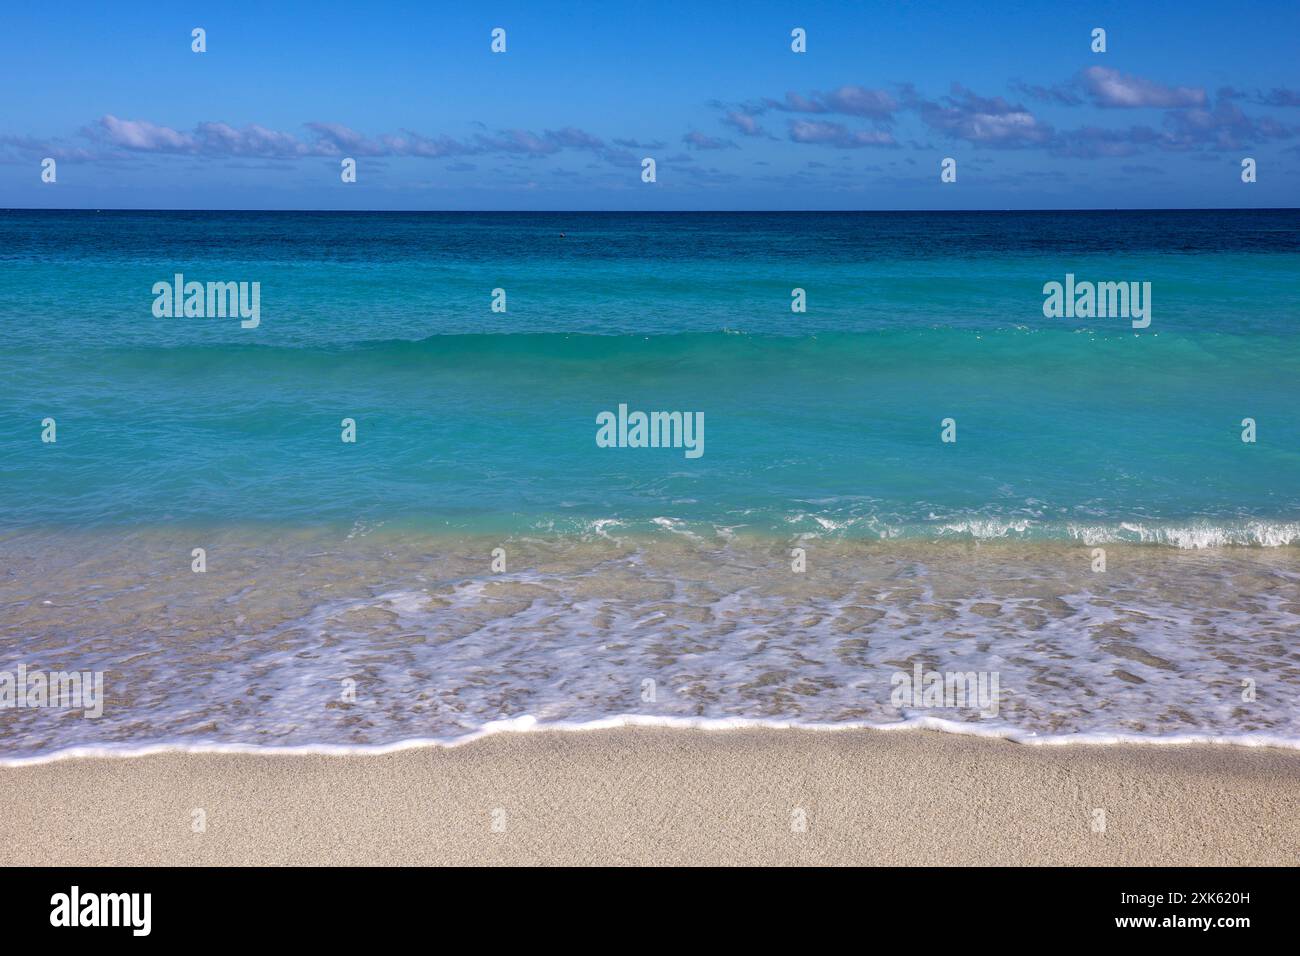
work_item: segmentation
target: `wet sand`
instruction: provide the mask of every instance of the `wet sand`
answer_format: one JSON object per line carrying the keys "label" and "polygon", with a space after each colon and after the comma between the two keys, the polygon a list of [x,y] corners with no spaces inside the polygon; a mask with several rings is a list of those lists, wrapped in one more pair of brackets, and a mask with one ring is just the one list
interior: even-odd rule
{"label": "wet sand", "polygon": [[924,731],[685,730],[626,728],[614,730],[498,734],[455,748],[420,748],[384,755],[322,756],[173,753],[145,757],[68,759],[33,766],[0,768],[0,836],[13,863],[121,865],[252,864],[591,864],[1294,865],[1300,861],[1300,751],[1222,745],[1046,747]]}

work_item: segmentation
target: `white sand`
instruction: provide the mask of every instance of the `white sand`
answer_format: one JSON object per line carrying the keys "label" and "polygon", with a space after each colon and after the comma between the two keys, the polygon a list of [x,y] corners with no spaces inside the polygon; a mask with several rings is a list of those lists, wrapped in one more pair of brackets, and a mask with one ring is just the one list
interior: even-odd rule
{"label": "white sand", "polygon": [[[10,862],[49,864],[1109,864],[1295,864],[1300,861],[1300,752],[1224,746],[1093,746],[1037,747],[930,732],[619,730],[496,735],[455,749],[428,748],[382,756],[268,756],[172,754],[139,758],[79,759],[0,771],[0,835]],[[206,832],[193,832],[194,810],[204,810]],[[1094,832],[1095,809],[1105,810],[1105,832]]]}

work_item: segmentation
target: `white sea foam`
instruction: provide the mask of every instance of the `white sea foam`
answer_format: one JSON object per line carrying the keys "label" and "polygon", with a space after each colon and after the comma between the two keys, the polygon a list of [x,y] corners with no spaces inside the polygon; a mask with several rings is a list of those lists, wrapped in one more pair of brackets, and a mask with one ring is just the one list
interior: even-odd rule
{"label": "white sea foam", "polygon": [[[1169,551],[1154,566],[1145,551],[1114,554],[1107,574],[1091,574],[1086,551],[1061,545],[1041,556],[1018,545],[986,545],[974,559],[965,547],[812,545],[807,574],[791,574],[785,548],[739,540],[708,543],[673,534],[671,543],[645,548],[594,542],[577,562],[569,549],[524,557],[511,545],[510,574],[421,574],[425,584],[391,568],[398,556],[374,543],[388,588],[358,586],[355,558],[342,559],[333,584],[321,587],[289,565],[260,594],[302,590],[316,604],[270,622],[245,588],[229,594],[230,623],[188,639],[123,632],[79,637],[63,623],[23,651],[31,665],[105,671],[108,702],[98,721],[57,722],[36,711],[0,711],[0,755],[12,762],[65,754],[132,753],[151,747],[334,753],[461,742],[504,730],[596,728],[610,721],[697,727],[925,728],[998,737],[1025,743],[1220,742],[1294,747],[1300,739],[1300,678],[1292,659],[1300,626],[1300,571],[1284,552],[1242,551],[1236,557]],[[895,706],[890,678],[915,663],[941,673],[993,672],[1001,679],[998,714]],[[134,622],[137,584],[131,583],[120,598]],[[108,619],[89,605],[83,615],[98,628]],[[1258,699],[1244,700],[1243,679],[1257,685]],[[486,548],[464,563],[486,569]],[[343,698],[344,682],[355,681],[355,701]]]}
{"label": "white sea foam", "polygon": [[929,731],[1004,740],[1028,746],[1117,745],[1173,746],[1214,745],[1300,749],[1300,738],[1260,734],[1215,735],[1186,733],[1160,736],[1104,733],[1040,735],[1008,729],[996,729],[928,716],[913,717],[899,722],[876,724],[865,722],[818,723],[738,718],[681,718],[626,714],[578,722],[543,722],[530,715],[495,721],[467,734],[449,738],[413,738],[382,744],[315,744],[272,746],[231,743],[190,744],[181,741],[134,745],[75,746],[44,754],[0,759],[0,767],[25,767],[72,759],[135,758],[176,753],[193,754],[240,754],[266,756],[352,756],[381,755],[428,748],[454,748],[497,734],[550,732],[573,733],[630,728],[640,728],[718,732],[756,730],[823,732],[888,732]]}
{"label": "white sea foam", "polygon": [[[1118,543],[1151,545],[1190,550],[1230,547],[1281,547],[1300,545],[1300,522],[1249,519],[1210,521],[1117,520],[1098,513],[1093,521],[1063,521],[1052,517],[1045,503],[1031,498],[1006,515],[950,513],[938,508],[925,511],[923,520],[880,510],[880,503],[868,498],[810,500],[818,509],[793,511],[782,516],[783,523],[802,533],[828,537],[929,540],[1012,540],[1035,541],[1072,540],[1091,545]],[[1089,514],[1087,507],[1080,507],[1076,513]]]}
{"label": "white sea foam", "polygon": [[1122,522],[1116,525],[1071,525],[1068,529],[1071,536],[1089,545],[1113,543],[1137,543],[1173,546],[1182,549],[1203,549],[1234,546],[1281,547],[1300,543],[1300,523],[1294,522],[1273,523],[1254,521],[1246,521],[1232,525],[1216,525],[1208,523],[1181,525],[1144,524],[1136,522]]}

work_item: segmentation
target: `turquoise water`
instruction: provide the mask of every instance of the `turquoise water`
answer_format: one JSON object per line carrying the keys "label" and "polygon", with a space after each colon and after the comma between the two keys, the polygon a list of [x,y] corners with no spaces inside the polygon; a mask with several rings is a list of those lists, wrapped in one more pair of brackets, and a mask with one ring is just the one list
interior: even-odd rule
{"label": "turquoise water", "polygon": [[[357,521],[470,532],[685,526],[881,537],[1014,536],[1202,544],[1300,542],[1300,422],[1294,412],[1300,373],[1300,212],[1270,211],[885,214],[392,214],[7,212],[0,215],[0,318],[5,332],[0,400],[0,527],[256,523],[348,526]],[[1150,281],[1153,322],[1141,331],[1124,319],[1045,319],[1042,286],[1071,272],[1081,279]],[[180,271],[187,279],[261,282],[261,324],[249,330],[231,318],[154,318],[152,286]],[[677,449],[597,448],[596,414],[618,408],[704,413],[706,453],[694,460]],[[792,288],[806,289],[808,312],[791,313]],[[941,420],[956,419],[957,442],[940,442]],[[491,312],[491,289],[506,289],[507,312]],[[57,420],[57,443],[40,442],[45,417]],[[357,421],[357,442],[341,442],[341,419]],[[1258,442],[1240,441],[1245,417],[1257,421]]]}
{"label": "turquoise water", "polygon": [[[745,721],[841,726],[919,724],[1034,740],[1213,740],[1300,746],[1295,636],[1300,633],[1300,212],[1278,211],[1092,213],[545,215],[0,212],[0,763],[82,747],[217,746],[383,747],[404,740],[460,740],[487,730],[623,719],[728,726]],[[1042,287],[1070,273],[1080,280],[1150,282],[1152,320],[1044,318]],[[155,317],[153,287],[179,272],[191,280],[261,283],[257,328],[232,317]],[[704,450],[598,446],[597,416],[623,406],[704,416]],[[3,688],[21,671],[103,675],[103,714],[6,704]],[[895,681],[921,670],[997,678],[996,709],[895,699]],[[793,288],[806,290],[808,312],[790,311]],[[494,288],[506,289],[507,312],[490,310]],[[956,442],[941,442],[942,421],[955,419]],[[1242,442],[1244,418],[1256,421],[1257,442]],[[356,442],[341,441],[343,419],[356,421]]]}

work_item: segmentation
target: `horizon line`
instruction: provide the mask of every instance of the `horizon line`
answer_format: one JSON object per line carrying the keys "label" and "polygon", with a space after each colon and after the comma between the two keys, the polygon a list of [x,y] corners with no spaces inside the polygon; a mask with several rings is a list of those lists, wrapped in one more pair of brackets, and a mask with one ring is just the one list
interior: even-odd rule
{"label": "horizon line", "polygon": [[1027,208],[1009,207],[962,209],[899,208],[895,209],[525,209],[337,209],[276,207],[272,208],[150,207],[0,207],[0,213],[23,212],[129,212],[174,213],[184,212],[245,213],[400,214],[462,214],[467,215],[500,214],[578,215],[583,214],[613,214],[624,215],[647,214],[853,214],[890,213],[1032,213],[1055,212],[1195,212],[1264,211],[1300,211],[1300,206],[1266,206],[1244,207],[1222,206],[1198,207],[1148,207],[1126,206],[1104,207],[1055,207]]}

